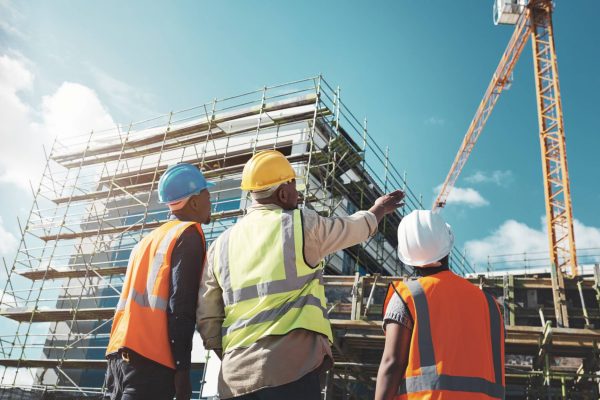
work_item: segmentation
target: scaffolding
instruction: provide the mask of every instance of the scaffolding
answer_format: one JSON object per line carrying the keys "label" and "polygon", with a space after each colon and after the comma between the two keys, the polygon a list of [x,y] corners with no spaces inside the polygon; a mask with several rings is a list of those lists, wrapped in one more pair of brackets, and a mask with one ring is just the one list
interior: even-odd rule
{"label": "scaffolding", "polygon": [[[213,220],[204,230],[209,243],[237,220],[249,204],[248,195],[239,188],[243,165],[255,152],[265,149],[277,149],[287,157],[299,176],[302,205],[327,216],[347,215],[370,206],[377,197],[398,187],[406,192],[406,204],[401,211],[388,216],[381,222],[379,232],[367,242],[329,256],[326,262],[326,274],[355,274],[405,275],[410,272],[395,257],[397,225],[405,211],[422,207],[420,199],[407,185],[406,173],[400,173],[390,161],[389,149],[380,147],[368,131],[366,119],[358,120],[340,99],[340,90],[330,85],[320,76],[211,101],[203,105],[151,119],[54,142],[47,156],[46,164],[27,220],[20,224],[21,239],[13,265],[4,265],[3,287],[0,296],[0,314],[13,332],[0,337],[0,386],[9,397],[16,392],[40,396],[72,393],[74,397],[102,397],[105,365],[104,353],[131,249],[141,238],[168,218],[168,210],[157,202],[156,183],[168,166],[178,162],[187,162],[198,166],[216,186],[211,190]],[[453,248],[452,269],[461,274],[474,272],[461,254]],[[193,365],[193,375],[200,377],[204,364],[201,356]]]}
{"label": "scaffolding", "polygon": [[[135,123],[55,142],[50,150],[27,220],[21,223],[21,240],[13,264],[4,266],[0,313],[11,332],[0,336],[0,398],[99,398],[103,397],[104,354],[130,251],[143,236],[168,219],[168,210],[157,202],[156,184],[168,166],[183,161],[197,165],[216,186],[211,190],[213,221],[204,229],[209,243],[243,215],[250,199],[239,187],[243,165],[257,150],[278,149],[290,160],[299,178],[302,205],[327,216],[347,215],[368,207],[383,193],[399,187],[407,193],[405,207],[381,221],[379,233],[364,243],[329,256],[326,261],[326,293],[335,334],[334,352],[336,360],[323,395],[327,399],[371,398],[384,341],[380,319],[384,290],[392,279],[403,279],[413,271],[399,262],[395,254],[397,225],[405,212],[422,207],[421,200],[407,185],[406,173],[401,173],[390,161],[390,149],[380,147],[368,131],[367,121],[357,119],[340,99],[340,90],[330,85],[319,76],[212,101],[200,106]],[[506,256],[489,259],[480,276],[455,248],[451,255],[451,268],[500,299],[507,330],[507,381],[509,398],[552,398],[598,398],[600,321],[600,266],[581,266],[580,277],[564,281],[571,328],[554,328],[552,285],[546,262],[534,254],[524,255],[524,261]],[[193,382],[200,383],[206,358],[200,355],[193,358]],[[597,260],[598,249],[589,249],[587,258],[588,263]],[[506,262],[520,270],[506,275]]]}
{"label": "scaffolding", "polygon": [[[498,299],[504,317],[506,338],[505,345],[506,399],[576,399],[597,400],[600,396],[600,265],[595,264],[593,276],[564,279],[569,308],[570,328],[556,328],[551,281],[549,274],[541,276],[516,276],[512,275],[496,276],[476,275],[469,278],[471,282]],[[328,400],[365,399],[373,398],[376,376],[385,342],[381,319],[383,303],[388,286],[393,281],[407,277],[375,276],[325,276],[326,295],[329,303],[329,314],[334,332],[334,367],[329,373],[323,398]]]}

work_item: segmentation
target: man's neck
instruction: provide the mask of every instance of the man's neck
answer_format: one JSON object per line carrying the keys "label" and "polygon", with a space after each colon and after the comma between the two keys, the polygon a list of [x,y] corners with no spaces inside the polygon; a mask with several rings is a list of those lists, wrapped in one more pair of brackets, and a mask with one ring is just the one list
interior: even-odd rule
{"label": "man's neck", "polygon": [[189,216],[184,213],[179,213],[171,212],[171,216],[170,219],[175,219],[184,222],[195,222],[194,218],[193,218]]}
{"label": "man's neck", "polygon": [[271,198],[266,198],[264,199],[253,199],[253,205],[272,206],[276,206],[282,208],[283,208],[281,204]]}
{"label": "man's neck", "polygon": [[415,274],[418,276],[423,277],[432,275],[449,270],[449,266],[445,265],[441,265],[443,266],[433,267],[422,268],[416,267],[414,268]]}

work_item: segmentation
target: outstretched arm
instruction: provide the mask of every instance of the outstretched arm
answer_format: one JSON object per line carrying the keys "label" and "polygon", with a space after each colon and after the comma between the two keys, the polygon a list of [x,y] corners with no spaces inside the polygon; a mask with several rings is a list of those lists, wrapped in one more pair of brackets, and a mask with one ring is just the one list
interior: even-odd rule
{"label": "outstretched arm", "polygon": [[305,255],[307,262],[311,265],[316,265],[326,256],[345,248],[350,247],[365,241],[377,232],[378,224],[384,216],[392,212],[402,205],[403,191],[398,190],[378,198],[369,210],[360,211],[348,216],[324,217],[309,209],[303,209],[305,239]]}

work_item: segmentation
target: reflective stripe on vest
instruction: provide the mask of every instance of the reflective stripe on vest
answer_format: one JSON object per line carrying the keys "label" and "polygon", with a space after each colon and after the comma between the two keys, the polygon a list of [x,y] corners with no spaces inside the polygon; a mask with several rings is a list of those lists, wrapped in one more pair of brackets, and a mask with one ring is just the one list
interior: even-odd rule
{"label": "reflective stripe on vest", "polygon": [[[222,234],[215,244],[214,271],[222,289],[226,315],[222,330],[224,352],[242,346],[246,346],[267,335],[282,335],[293,329],[302,328],[322,333],[332,340],[331,328],[328,321],[324,291],[322,266],[312,268],[304,262],[301,214],[300,210],[257,210],[248,215],[236,225]],[[252,271],[255,278],[248,278],[243,271]],[[260,257],[251,253],[256,249],[262,249]],[[266,230],[256,233],[262,225]],[[248,253],[253,257],[245,257],[243,253]],[[240,243],[240,238],[244,239],[244,243]]]}
{"label": "reflective stripe on vest", "polygon": [[489,309],[492,348],[495,376],[495,382],[491,382],[483,378],[478,377],[456,376],[438,374],[436,364],[435,353],[432,339],[427,299],[424,290],[418,280],[405,282],[413,298],[417,314],[415,319],[418,324],[418,337],[421,374],[403,379],[398,390],[399,395],[431,390],[443,390],[481,393],[494,398],[504,398],[504,387],[502,383],[501,342],[500,314],[493,298],[485,292],[485,294]]}
{"label": "reflective stripe on vest", "polygon": [[324,319],[328,319],[327,310],[321,306],[321,300],[311,294],[297,298],[295,301],[286,303],[280,307],[273,309],[268,309],[256,314],[251,318],[245,320],[241,319],[237,320],[230,326],[222,329],[223,336],[243,328],[251,325],[269,321],[274,321],[278,318],[286,313],[293,308],[301,308],[307,305],[312,305],[322,310]]}
{"label": "reflective stripe on vest", "polygon": [[[180,222],[172,227],[163,238],[152,260],[147,279],[146,289],[143,293],[139,293],[134,287],[131,287],[129,295],[126,299],[120,298],[116,310],[119,311],[125,309],[127,302],[132,301],[143,307],[148,307],[154,309],[167,310],[168,300],[152,294],[155,286],[157,276],[163,263],[168,250],[173,241],[183,227],[186,228],[192,224],[188,222]],[[135,257],[130,256],[128,266],[128,271]],[[131,252],[131,256],[138,250],[139,242]]]}
{"label": "reflective stripe on vest", "polygon": [[315,268],[315,272],[301,277],[297,274],[293,211],[284,210],[281,214],[281,230],[283,249],[283,264],[285,272],[285,279],[267,282],[263,282],[250,286],[234,290],[231,285],[229,266],[229,235],[231,230],[225,231],[219,239],[220,248],[219,255],[219,272],[223,293],[223,299],[226,306],[267,295],[283,293],[299,289],[314,279],[318,279],[323,285],[323,272],[322,268]]}

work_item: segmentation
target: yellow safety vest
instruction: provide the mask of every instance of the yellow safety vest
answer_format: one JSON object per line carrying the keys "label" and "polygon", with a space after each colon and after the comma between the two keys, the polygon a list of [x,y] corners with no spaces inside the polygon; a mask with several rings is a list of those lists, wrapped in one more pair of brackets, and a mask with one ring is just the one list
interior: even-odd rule
{"label": "yellow safety vest", "polygon": [[247,347],[268,335],[284,335],[295,329],[301,328],[323,334],[332,342],[332,331],[327,315],[323,281],[323,265],[311,268],[304,259],[304,245],[301,210],[288,211],[281,210],[254,210],[221,235],[217,240],[214,247],[213,271],[222,289],[225,308],[225,317],[222,328],[222,342],[224,353],[236,348]]}

